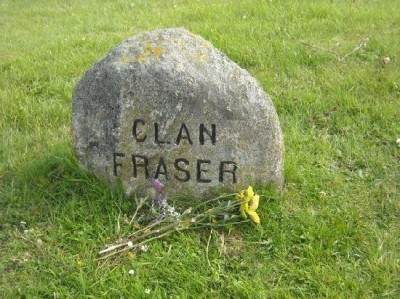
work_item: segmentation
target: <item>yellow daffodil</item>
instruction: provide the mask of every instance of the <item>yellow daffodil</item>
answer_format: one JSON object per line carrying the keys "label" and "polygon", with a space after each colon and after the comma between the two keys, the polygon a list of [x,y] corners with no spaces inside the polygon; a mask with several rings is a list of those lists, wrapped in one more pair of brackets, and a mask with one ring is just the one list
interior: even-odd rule
{"label": "yellow daffodil", "polygon": [[259,203],[259,195],[255,194],[252,187],[250,185],[247,190],[243,190],[237,194],[236,199],[244,202],[240,205],[240,212],[242,216],[242,217],[247,218],[248,215],[252,221],[257,224],[261,223],[260,222],[260,219],[258,214],[256,212],[257,207],[258,209]]}

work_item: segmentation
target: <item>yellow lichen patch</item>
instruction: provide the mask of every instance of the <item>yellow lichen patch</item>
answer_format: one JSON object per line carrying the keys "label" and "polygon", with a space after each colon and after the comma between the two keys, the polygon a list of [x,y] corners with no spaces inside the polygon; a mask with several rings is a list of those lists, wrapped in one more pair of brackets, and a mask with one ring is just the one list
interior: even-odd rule
{"label": "yellow lichen patch", "polygon": [[154,46],[150,43],[148,42],[144,48],[143,52],[137,57],[136,61],[140,62],[144,62],[147,58],[152,57],[158,60],[160,59],[160,58],[164,53],[165,52],[163,48],[159,46]]}
{"label": "yellow lichen patch", "polygon": [[152,48],[151,43],[147,42],[143,52],[142,55],[147,55],[145,56],[151,55],[152,51]]}
{"label": "yellow lichen patch", "polygon": [[206,41],[202,41],[202,46],[205,48],[210,48],[210,43]]}
{"label": "yellow lichen patch", "polygon": [[136,61],[141,63],[145,61],[146,59],[147,58],[143,55],[139,55],[136,60]]}
{"label": "yellow lichen patch", "polygon": [[153,48],[153,53],[155,56],[159,58],[160,57],[164,54],[164,50],[160,47],[157,46]]}
{"label": "yellow lichen patch", "polygon": [[196,55],[201,61],[206,62],[209,60],[207,55],[205,54],[201,51],[197,51],[196,54]]}
{"label": "yellow lichen patch", "polygon": [[126,55],[123,55],[121,59],[122,64],[127,64],[133,61],[132,58]]}

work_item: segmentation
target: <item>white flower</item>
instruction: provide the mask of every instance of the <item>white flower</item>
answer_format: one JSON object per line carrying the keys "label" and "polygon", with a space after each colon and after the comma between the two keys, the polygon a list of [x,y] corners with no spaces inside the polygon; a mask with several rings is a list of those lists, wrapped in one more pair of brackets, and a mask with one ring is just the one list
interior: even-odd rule
{"label": "white flower", "polygon": [[147,288],[146,288],[144,292],[146,293],[144,294],[150,294],[151,293],[151,289]]}
{"label": "white flower", "polygon": [[140,246],[140,250],[143,252],[147,252],[149,248],[149,246],[144,244]]}
{"label": "white flower", "polygon": [[189,208],[182,213],[182,215],[190,214],[192,210],[192,207]]}
{"label": "white flower", "polygon": [[132,269],[128,271],[129,276],[130,275],[134,275],[135,273],[136,272]]}
{"label": "white flower", "polygon": [[164,211],[168,214],[173,218],[178,219],[180,219],[181,215],[179,212],[175,211],[175,208],[174,207],[167,204],[166,205],[162,207],[163,211]]}
{"label": "white flower", "polygon": [[127,245],[129,248],[133,248],[133,243],[134,242],[130,241],[127,243]]}

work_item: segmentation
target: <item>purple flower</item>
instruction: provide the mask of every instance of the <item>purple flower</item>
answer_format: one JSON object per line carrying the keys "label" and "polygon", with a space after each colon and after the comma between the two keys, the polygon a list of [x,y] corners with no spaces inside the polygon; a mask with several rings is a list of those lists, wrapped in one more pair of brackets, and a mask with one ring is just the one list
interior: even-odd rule
{"label": "purple flower", "polygon": [[167,201],[167,197],[165,195],[161,194],[160,194],[157,199],[156,202],[157,205],[159,206],[163,205],[163,201],[164,202],[166,203]]}
{"label": "purple flower", "polygon": [[[157,207],[161,207],[165,205],[166,205],[167,201],[167,197],[165,195],[161,194],[160,194],[155,198],[156,197],[151,198],[151,205],[152,207],[156,206]],[[153,188],[154,192],[156,191]]]}
{"label": "purple flower", "polygon": [[152,185],[158,192],[162,192],[163,188],[164,188],[164,184],[162,183],[161,182],[159,179],[156,179],[152,181]]}

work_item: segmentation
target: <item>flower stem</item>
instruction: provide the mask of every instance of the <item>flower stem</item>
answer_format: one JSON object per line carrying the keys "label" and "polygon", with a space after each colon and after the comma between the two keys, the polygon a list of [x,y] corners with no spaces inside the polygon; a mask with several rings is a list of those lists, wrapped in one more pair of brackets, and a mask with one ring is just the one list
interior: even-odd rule
{"label": "flower stem", "polygon": [[223,198],[230,197],[235,195],[235,193],[231,194],[224,194],[218,197],[210,199],[210,200],[205,201],[198,205],[192,210],[195,211],[202,206],[203,206],[211,202],[213,202]]}

